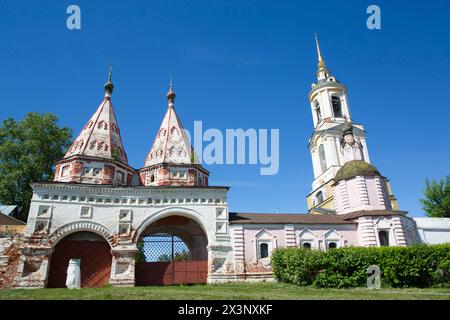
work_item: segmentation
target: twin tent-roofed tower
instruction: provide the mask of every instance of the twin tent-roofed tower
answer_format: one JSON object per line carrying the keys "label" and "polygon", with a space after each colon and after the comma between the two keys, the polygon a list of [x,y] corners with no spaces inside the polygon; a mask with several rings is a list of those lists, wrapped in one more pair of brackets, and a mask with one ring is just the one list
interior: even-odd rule
{"label": "twin tent-roofed tower", "polygon": [[33,182],[33,195],[14,287],[65,287],[67,267],[72,258],[81,260],[81,287],[100,287],[108,283],[114,286],[122,286],[264,280],[273,279],[270,257],[273,250],[285,247],[300,247],[313,250],[330,250],[337,247],[358,246],[406,246],[420,241],[414,221],[398,208],[387,179],[371,164],[363,126],[352,121],[347,95],[347,88],[333,76],[323,60],[316,36],[318,58],[317,81],[313,83],[308,96],[315,129],[309,143],[314,173],[311,193],[307,196],[308,214],[265,214],[229,212],[227,199],[228,187],[209,185],[209,171],[203,168],[190,144],[175,110],[175,93],[171,83],[167,98],[167,110],[142,168],[137,170],[129,165],[121,137],[121,133],[112,103],[113,84],[109,75],[103,100],[63,158],[57,162],[53,182]]}

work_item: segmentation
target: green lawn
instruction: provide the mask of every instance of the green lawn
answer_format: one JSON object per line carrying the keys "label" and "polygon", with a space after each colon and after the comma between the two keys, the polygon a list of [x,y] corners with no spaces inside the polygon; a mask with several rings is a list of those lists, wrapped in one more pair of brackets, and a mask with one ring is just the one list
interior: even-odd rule
{"label": "green lawn", "polygon": [[419,289],[415,288],[403,289],[391,289],[370,290],[365,288],[343,289],[316,289],[309,287],[299,287],[291,284],[273,283],[226,283],[228,284],[185,286],[147,287],[121,288],[83,289],[76,290],[62,289],[10,289],[0,290],[0,300],[13,299],[94,299],[109,300],[116,299],[120,300],[129,299],[137,300],[166,299],[198,299],[202,300],[213,299],[225,300],[230,299],[274,299],[278,300],[297,299],[411,299],[441,299],[450,300],[450,289]]}

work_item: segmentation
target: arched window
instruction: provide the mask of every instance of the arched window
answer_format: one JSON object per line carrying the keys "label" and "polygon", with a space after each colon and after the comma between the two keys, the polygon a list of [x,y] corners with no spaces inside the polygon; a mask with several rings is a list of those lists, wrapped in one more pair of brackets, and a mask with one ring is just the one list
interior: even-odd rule
{"label": "arched window", "polygon": [[381,246],[389,246],[389,236],[388,231],[382,230],[378,232],[379,239],[380,245]]}
{"label": "arched window", "polygon": [[304,242],[302,245],[303,249],[310,250],[311,248],[311,243],[309,242]]}
{"label": "arched window", "polygon": [[341,100],[340,97],[336,96],[332,96],[331,100],[332,104],[333,111],[334,117],[340,117],[344,116],[342,114]]}
{"label": "arched window", "polygon": [[317,205],[323,202],[324,198],[323,200],[323,193],[324,192],[320,191],[316,194],[316,205]]}
{"label": "arched window", "polygon": [[337,243],[335,242],[329,242],[328,245],[328,249],[333,249],[337,248]]}
{"label": "arched window", "polygon": [[321,145],[319,147],[319,154],[320,164],[322,172],[324,172],[327,168],[325,154],[324,147],[325,146]]}
{"label": "arched window", "polygon": [[261,243],[260,246],[260,257],[261,259],[268,258],[269,256],[269,251],[268,244],[266,243]]}
{"label": "arched window", "polygon": [[317,119],[317,123],[319,123],[320,122],[322,118],[321,114],[320,105],[318,101],[315,101],[314,108],[316,113]]}
{"label": "arched window", "polygon": [[153,173],[150,178],[150,182],[153,183],[155,180],[155,176]]}

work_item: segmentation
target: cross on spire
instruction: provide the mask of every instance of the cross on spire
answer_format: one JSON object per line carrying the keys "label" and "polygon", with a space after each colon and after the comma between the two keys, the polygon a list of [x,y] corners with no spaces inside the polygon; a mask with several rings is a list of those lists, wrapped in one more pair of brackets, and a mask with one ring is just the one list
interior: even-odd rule
{"label": "cross on spire", "polygon": [[169,90],[166,96],[167,96],[168,102],[168,106],[172,108],[174,107],[174,102],[176,95],[174,91],[173,90],[173,77],[171,73],[170,77],[170,81]]}
{"label": "cross on spire", "polygon": [[108,79],[104,86],[105,90],[105,94],[109,95],[113,92],[114,86],[112,82],[112,63],[110,66],[110,70],[108,75]]}

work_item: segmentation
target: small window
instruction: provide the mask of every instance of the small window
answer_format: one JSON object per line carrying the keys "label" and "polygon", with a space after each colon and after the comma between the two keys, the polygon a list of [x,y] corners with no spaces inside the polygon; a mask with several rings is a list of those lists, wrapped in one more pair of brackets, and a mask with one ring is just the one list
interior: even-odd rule
{"label": "small window", "polygon": [[319,147],[319,156],[320,164],[322,172],[326,171],[327,167],[326,161],[324,147],[322,143]]}
{"label": "small window", "polygon": [[337,243],[335,242],[329,242],[328,245],[328,249],[333,249],[337,248]]}
{"label": "small window", "polygon": [[304,242],[302,245],[303,249],[310,250],[312,246],[310,242]]}
{"label": "small window", "polygon": [[323,196],[323,192],[321,191],[317,192],[317,193],[315,197],[316,202],[314,203],[317,205],[323,202],[324,198]]}
{"label": "small window", "polygon": [[388,231],[382,230],[378,232],[379,239],[380,245],[381,246],[389,246],[389,236]]}
{"label": "small window", "polygon": [[332,105],[334,117],[338,117],[341,118],[342,116],[342,112],[341,101],[340,97],[336,96],[332,96]]}
{"label": "small window", "polygon": [[61,171],[61,177],[65,177],[69,176],[70,166],[71,165],[67,165],[63,167]]}
{"label": "small window", "polygon": [[90,167],[84,167],[83,170],[83,174],[86,175],[90,173],[91,169]]}
{"label": "small window", "polygon": [[268,258],[269,256],[269,251],[268,244],[266,243],[261,243],[260,246],[260,257],[261,259]]}
{"label": "small window", "polygon": [[117,181],[121,182],[119,183],[124,183],[125,181],[125,176],[124,172],[120,171],[118,171],[117,174]]}
{"label": "small window", "polygon": [[96,176],[100,175],[101,171],[102,170],[98,168],[94,168],[93,172],[93,176]]}
{"label": "small window", "polygon": [[150,177],[150,181],[152,184],[155,180],[155,176],[153,173]]}

